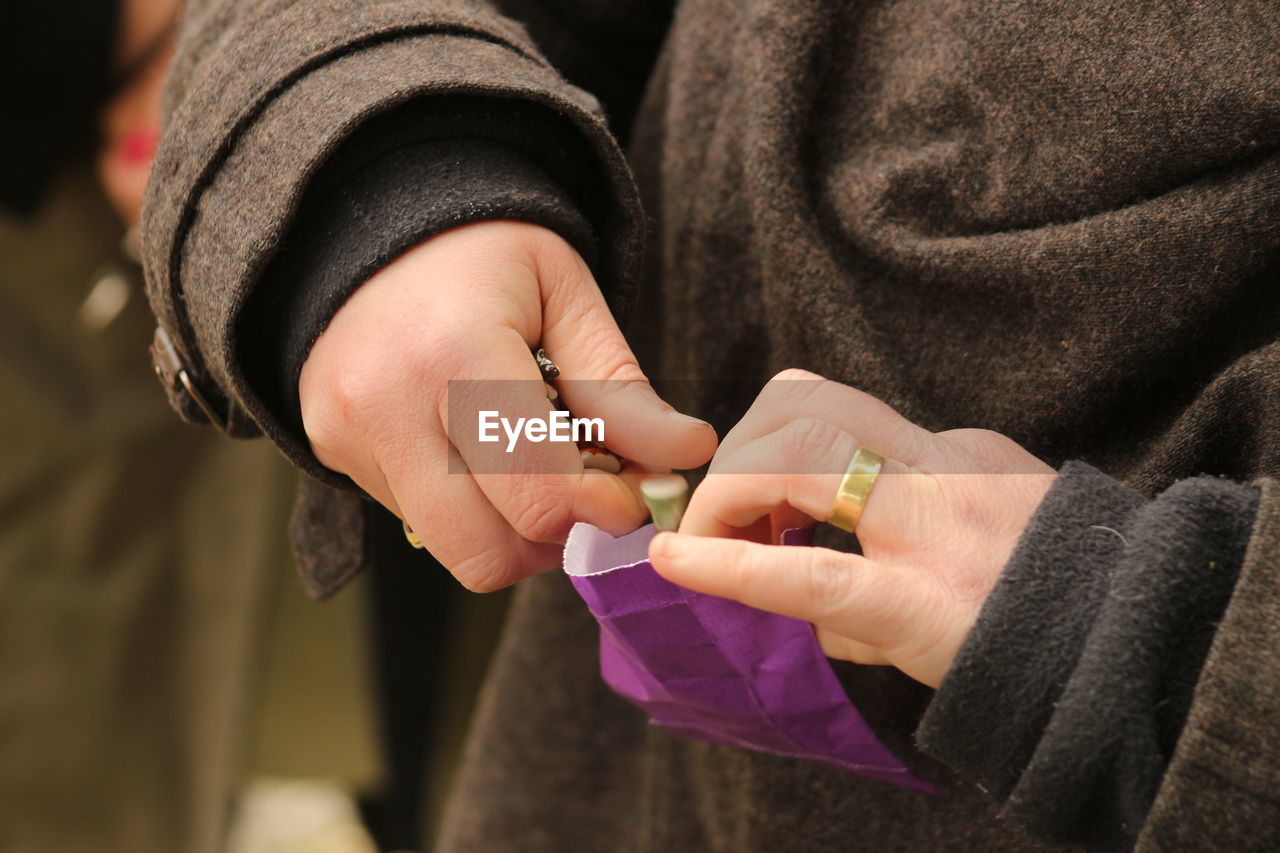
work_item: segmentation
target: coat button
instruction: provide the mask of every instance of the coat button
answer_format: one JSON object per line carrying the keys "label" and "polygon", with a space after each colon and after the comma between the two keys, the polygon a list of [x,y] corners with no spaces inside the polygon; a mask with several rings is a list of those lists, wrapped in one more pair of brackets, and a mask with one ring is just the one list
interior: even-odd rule
{"label": "coat button", "polygon": [[154,370],[167,391],[181,391],[202,411],[209,423],[225,430],[225,423],[215,412],[211,404],[195,385],[187,368],[167,332],[161,327],[157,327],[150,348]]}

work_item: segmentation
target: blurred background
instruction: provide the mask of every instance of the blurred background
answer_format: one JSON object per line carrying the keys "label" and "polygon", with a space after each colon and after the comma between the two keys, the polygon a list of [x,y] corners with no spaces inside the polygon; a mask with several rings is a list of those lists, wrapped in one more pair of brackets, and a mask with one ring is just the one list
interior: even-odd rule
{"label": "blurred background", "polygon": [[5,0],[0,18],[11,45],[0,56],[4,133],[0,142],[0,788],[0,850],[12,853],[193,851],[349,853],[427,848],[506,600],[470,596],[421,551],[320,605],[306,600],[295,578],[285,532],[298,475],[267,442],[232,442],[213,429],[183,425],[167,406],[146,351],[154,329],[137,260],[135,227],[158,136],[162,87],[182,9],[177,0]]}

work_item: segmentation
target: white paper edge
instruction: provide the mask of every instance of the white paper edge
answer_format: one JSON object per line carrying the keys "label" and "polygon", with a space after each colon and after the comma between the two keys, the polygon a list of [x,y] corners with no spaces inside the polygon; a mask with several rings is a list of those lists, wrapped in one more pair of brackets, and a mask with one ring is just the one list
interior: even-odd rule
{"label": "white paper edge", "polygon": [[[616,538],[591,524],[579,522],[572,527],[566,543],[563,558],[564,571],[571,576],[586,577],[632,567],[648,560],[648,545],[657,532],[652,522],[632,532]],[[601,559],[598,555],[608,551],[609,559]]]}

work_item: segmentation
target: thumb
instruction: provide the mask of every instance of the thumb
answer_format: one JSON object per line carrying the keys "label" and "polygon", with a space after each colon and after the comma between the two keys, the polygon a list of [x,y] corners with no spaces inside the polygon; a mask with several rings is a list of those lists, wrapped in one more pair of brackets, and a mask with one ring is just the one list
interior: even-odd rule
{"label": "thumb", "polygon": [[718,442],[713,428],[705,422],[680,413],[658,396],[641,370],[585,263],[574,253],[569,269],[549,277],[544,271],[540,276],[544,290],[542,345],[562,373],[557,385],[569,409],[578,417],[600,418],[604,424],[605,446],[626,458],[648,465],[679,469],[696,468],[711,459]]}

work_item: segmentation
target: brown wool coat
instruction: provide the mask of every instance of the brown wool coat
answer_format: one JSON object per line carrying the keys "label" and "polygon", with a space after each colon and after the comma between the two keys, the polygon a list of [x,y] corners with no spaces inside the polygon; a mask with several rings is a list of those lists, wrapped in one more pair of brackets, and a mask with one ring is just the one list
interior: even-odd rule
{"label": "brown wool coat", "polygon": [[[1263,483],[1263,497],[1250,550],[1138,849],[1268,849],[1280,845],[1280,578],[1280,462],[1280,362],[1277,260],[1280,243],[1280,16],[1265,2],[1126,3],[1009,0],[847,3],[812,0],[684,0],[669,23],[653,2],[546,2],[481,2],[191,0],[170,90],[169,115],[145,215],[146,260],[156,312],[235,434],[284,434],[246,384],[232,335],[239,309],[285,229],[310,173],[360,121],[408,99],[448,92],[518,98],[554,109],[586,140],[614,205],[603,223],[600,281],[620,308],[643,279],[633,335],[655,377],[760,377],[796,365],[860,386],[928,428],[983,427],[1001,431],[1053,464],[1079,457],[1151,494],[1198,472]],[[986,798],[913,750],[909,739],[930,692],[888,671],[846,672],[849,690],[893,749],[946,790],[934,798],[784,759],[689,743],[650,727],[598,681],[593,623],[562,578],[547,575],[523,584],[488,686],[442,847],[447,850],[661,850],[1036,849],[999,818]],[[353,497],[313,484],[294,521],[297,544],[315,594],[328,594],[362,566],[361,511]],[[743,412],[749,398],[684,390],[686,409],[719,419]],[[594,98],[561,74],[601,97],[614,130],[632,140],[625,160]]]}

